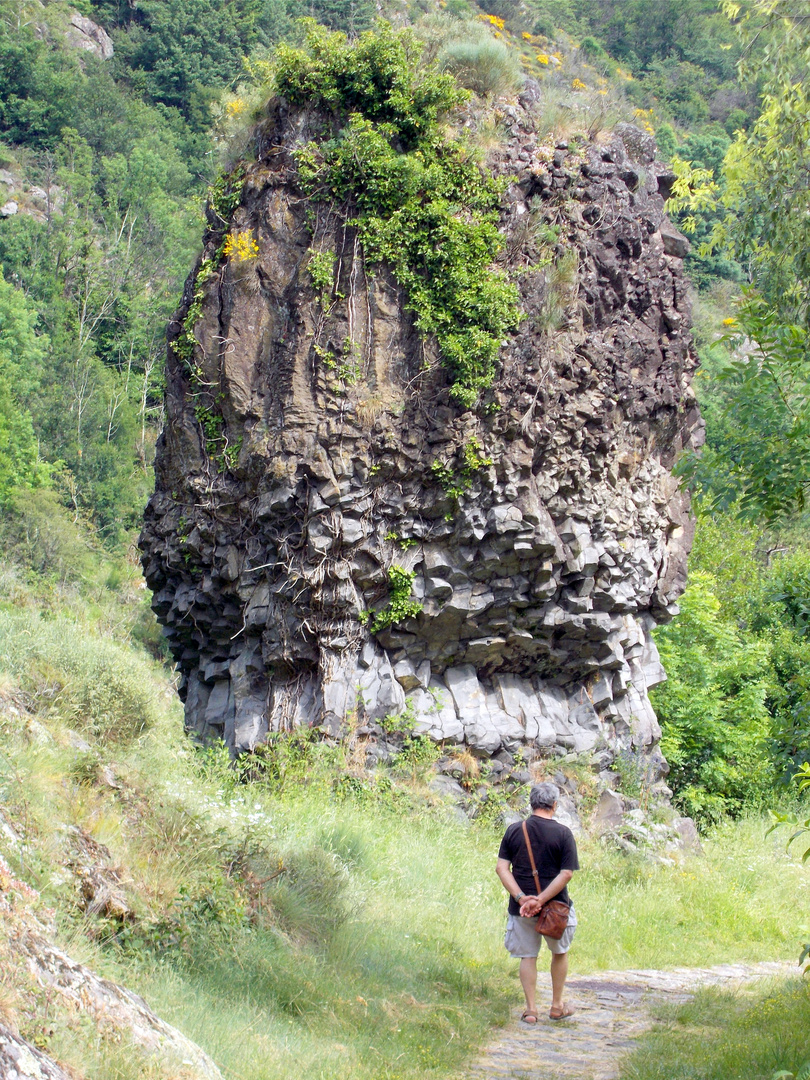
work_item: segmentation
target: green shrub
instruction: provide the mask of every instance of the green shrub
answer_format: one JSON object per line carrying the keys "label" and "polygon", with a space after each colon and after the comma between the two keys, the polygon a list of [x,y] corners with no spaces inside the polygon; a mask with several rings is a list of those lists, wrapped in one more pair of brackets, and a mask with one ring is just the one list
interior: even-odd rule
{"label": "green shrub", "polygon": [[125,740],[141,733],[154,722],[157,712],[157,687],[151,667],[131,651],[88,633],[86,628],[62,618],[47,622],[32,615],[0,612],[0,668],[19,681],[25,690],[33,694],[38,703],[67,724],[101,739]]}
{"label": "green shrub", "polygon": [[97,565],[97,561],[80,528],[75,525],[54,491],[45,487],[14,494],[0,519],[0,546],[19,563],[38,574],[53,580],[72,583],[91,576]]}
{"label": "green shrub", "polygon": [[484,97],[505,95],[515,90],[522,84],[523,75],[516,57],[504,43],[491,37],[482,41],[462,41],[449,44],[439,55],[439,64],[443,70],[451,72],[462,86]]}
{"label": "green shrub", "polygon": [[722,615],[713,577],[704,571],[694,572],[681,601],[681,615],[671,624],[658,631],[656,638],[669,679],[652,693],[653,703],[662,725],[662,750],[671,767],[670,780],[678,807],[705,825],[719,820],[726,814],[740,815],[746,808],[761,808],[768,804],[775,777],[769,742],[772,719],[766,704],[775,684],[771,662],[771,642],[743,630]]}
{"label": "green shrub", "polygon": [[501,185],[483,174],[467,147],[439,131],[439,118],[467,98],[452,78],[432,65],[419,69],[419,45],[412,33],[395,31],[387,24],[353,42],[308,23],[306,50],[281,46],[275,60],[275,89],[296,104],[312,104],[346,118],[346,124],[334,139],[305,146],[296,154],[302,187],[312,200],[329,203],[352,215],[368,262],[387,263],[406,292],[420,332],[436,336],[443,362],[452,378],[451,395],[463,406],[471,409],[494,378],[501,342],[519,320],[518,291],[492,263],[503,244],[498,228]]}
{"label": "green shrub", "polygon": [[593,36],[585,36],[580,43],[580,50],[591,62],[598,61],[607,61],[609,58],[607,53],[601,44]]}

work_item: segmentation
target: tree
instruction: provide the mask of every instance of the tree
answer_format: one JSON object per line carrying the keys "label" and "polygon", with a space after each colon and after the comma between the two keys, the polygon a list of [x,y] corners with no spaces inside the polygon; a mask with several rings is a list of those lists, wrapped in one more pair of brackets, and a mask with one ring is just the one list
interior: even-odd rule
{"label": "tree", "polygon": [[39,459],[38,444],[34,431],[31,416],[25,405],[39,386],[46,343],[35,330],[37,315],[23,295],[0,275],[0,505],[5,505],[16,488],[40,485],[47,479],[47,471]]}
{"label": "tree", "polygon": [[242,71],[244,58],[258,41],[257,21],[262,11],[262,0],[140,0],[126,33],[118,36],[119,62],[126,62],[135,77],[139,76],[152,99],[177,108],[200,131],[210,125],[209,105],[224,86],[230,84]]}
{"label": "tree", "polygon": [[[749,282],[739,307],[731,355],[719,373],[728,440],[709,479],[714,499],[738,500],[743,512],[772,522],[804,508],[810,483],[810,243],[810,93],[805,76],[810,59],[810,12],[804,0],[755,0],[740,20],[740,32],[746,47],[740,66],[743,79],[756,79],[761,90],[761,113],[749,130],[738,132],[726,155],[723,168],[723,218],[713,229],[712,245],[723,248],[744,266]],[[725,11],[733,18],[740,16],[740,4],[726,0]],[[756,46],[759,58],[754,65],[750,59]]]}
{"label": "tree", "polygon": [[306,13],[331,29],[344,31],[352,38],[370,28],[376,15],[376,5],[374,0],[309,0],[305,5]]}
{"label": "tree", "polygon": [[[716,231],[715,241],[727,244],[739,259],[747,263],[753,287],[784,322],[810,326],[810,86],[806,77],[810,61],[810,10],[804,0],[757,0],[741,20],[740,28],[747,50],[740,65],[743,78],[760,82],[762,98],[761,113],[748,131],[738,133],[726,156],[724,170],[726,185],[723,201],[727,211],[723,226]],[[755,66],[748,62],[755,43],[766,41]],[[739,15],[740,6],[727,0],[725,8],[730,15]]]}

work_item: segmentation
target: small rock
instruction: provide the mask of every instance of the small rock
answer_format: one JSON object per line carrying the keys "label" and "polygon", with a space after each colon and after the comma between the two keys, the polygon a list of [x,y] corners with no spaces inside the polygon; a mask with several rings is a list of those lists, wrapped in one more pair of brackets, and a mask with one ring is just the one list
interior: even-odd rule
{"label": "small rock", "polygon": [[617,829],[621,826],[624,815],[624,804],[620,796],[611,790],[606,788],[601,794],[591,819],[591,826],[597,834]]}
{"label": "small rock", "polygon": [[433,778],[429,784],[429,788],[436,793],[443,796],[452,797],[456,802],[466,798],[466,793],[459,783],[451,777],[446,775],[441,775]]}
{"label": "small rock", "polygon": [[693,820],[687,817],[681,817],[676,820],[675,824],[675,828],[678,834],[680,847],[685,851],[694,854],[701,854],[703,850],[697,828]]}
{"label": "small rock", "polygon": [[684,258],[692,248],[689,239],[667,222],[663,222],[660,227],[660,233],[662,240],[665,254],[679,258]]}
{"label": "small rock", "polygon": [[17,202],[13,200],[8,200],[0,209],[0,216],[5,217],[15,216],[18,212],[19,207]]}

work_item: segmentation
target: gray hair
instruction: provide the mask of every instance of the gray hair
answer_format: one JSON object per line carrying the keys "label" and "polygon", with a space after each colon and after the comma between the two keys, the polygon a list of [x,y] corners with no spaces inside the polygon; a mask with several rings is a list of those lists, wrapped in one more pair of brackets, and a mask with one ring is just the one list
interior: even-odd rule
{"label": "gray hair", "polygon": [[547,781],[534,785],[531,789],[529,799],[532,810],[539,809],[552,809],[553,804],[559,800],[560,792],[559,788],[553,783]]}

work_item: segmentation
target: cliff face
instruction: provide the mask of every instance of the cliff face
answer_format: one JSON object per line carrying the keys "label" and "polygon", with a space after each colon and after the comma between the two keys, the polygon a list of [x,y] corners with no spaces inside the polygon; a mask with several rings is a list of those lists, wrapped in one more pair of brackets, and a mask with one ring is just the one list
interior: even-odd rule
{"label": "cliff face", "polygon": [[[167,422],[158,447],[156,491],[148,507],[141,545],[154,606],[182,671],[187,727],[203,738],[221,736],[236,753],[298,724],[321,725],[334,735],[355,715],[368,723],[406,709],[420,731],[489,754],[527,744],[546,754],[591,752],[604,767],[619,748],[640,750],[661,773],[658,726],[646,690],[664,677],[649,631],[676,611],[692,532],[687,499],[670,472],[679,450],[699,444],[702,427],[689,380],[695,367],[682,258],[688,246],[663,215],[669,178],[648,135],[625,124],[605,143],[544,148],[533,130],[531,100],[501,110],[508,137],[489,157],[493,172],[514,178],[503,199],[504,259],[520,289],[523,321],[501,350],[500,370],[487,408],[465,412],[447,395],[448,378],[430,345],[414,328],[406,297],[384,267],[368,267],[351,224],[310,204],[301,191],[293,153],[319,128],[318,116],[277,103],[257,136],[257,160],[249,166],[230,222],[211,214],[202,274],[189,280],[182,308],[169,329]],[[312,247],[336,251],[335,289],[317,292],[308,265]],[[213,258],[228,226],[247,257]],[[191,320],[196,341],[191,359],[178,347]]]}

